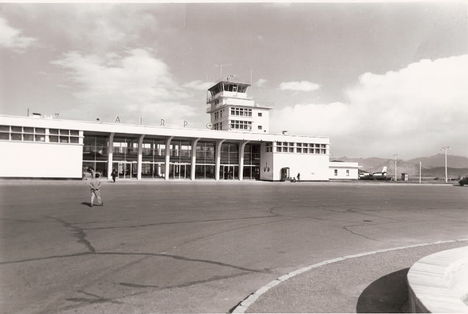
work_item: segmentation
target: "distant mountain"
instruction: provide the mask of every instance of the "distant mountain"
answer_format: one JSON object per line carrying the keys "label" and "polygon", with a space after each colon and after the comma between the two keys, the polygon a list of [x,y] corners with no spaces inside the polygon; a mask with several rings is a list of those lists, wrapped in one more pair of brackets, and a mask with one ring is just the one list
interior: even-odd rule
{"label": "distant mountain", "polygon": [[[428,168],[430,169],[423,168],[422,171],[422,176],[425,177],[432,177],[445,178],[445,167],[436,167],[432,168]],[[468,175],[468,168],[452,168],[448,167],[447,170],[449,179],[450,178],[455,178]],[[419,172],[416,174],[419,175]]]}
{"label": "distant mountain", "polygon": [[[415,163],[419,164],[421,160],[423,167],[428,168],[441,167],[445,167],[445,159],[444,154],[438,154],[428,157],[424,157],[416,158],[406,161],[410,163]],[[449,167],[454,168],[468,168],[468,158],[463,156],[447,155],[447,163]]]}
{"label": "distant mountain", "polygon": [[[407,173],[411,176],[419,176],[419,162],[422,161],[422,176],[439,177],[445,177],[445,162],[443,154],[438,154],[430,157],[424,157],[411,159],[406,161],[399,159],[397,161],[397,175],[401,177],[401,173]],[[373,157],[369,158],[358,158],[340,157],[333,160],[350,161],[357,162],[361,167],[360,169],[370,172],[376,172],[381,171],[383,167],[387,167],[387,171],[389,175],[393,176],[395,171],[395,163],[394,159],[389,159]],[[468,157],[448,155],[448,173],[449,177],[458,177],[464,175],[468,175]]]}

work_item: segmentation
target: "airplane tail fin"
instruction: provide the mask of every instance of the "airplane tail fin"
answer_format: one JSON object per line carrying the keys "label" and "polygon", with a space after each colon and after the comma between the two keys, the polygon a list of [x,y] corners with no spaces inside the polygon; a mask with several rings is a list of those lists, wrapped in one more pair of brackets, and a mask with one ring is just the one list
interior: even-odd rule
{"label": "airplane tail fin", "polygon": [[382,170],[382,173],[386,173],[387,171],[387,166],[384,166]]}

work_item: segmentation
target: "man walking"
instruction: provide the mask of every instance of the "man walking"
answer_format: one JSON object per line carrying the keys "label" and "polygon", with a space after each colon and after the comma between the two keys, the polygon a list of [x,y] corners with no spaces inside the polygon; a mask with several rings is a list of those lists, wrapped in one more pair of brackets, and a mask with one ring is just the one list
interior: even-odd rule
{"label": "man walking", "polygon": [[93,176],[92,179],[89,184],[90,188],[91,196],[90,207],[93,207],[94,203],[94,199],[96,196],[98,203],[98,205],[103,206],[103,203],[101,195],[101,190],[100,192],[101,186],[101,182],[98,180],[100,176],[98,173],[94,174],[93,172]]}
{"label": "man walking", "polygon": [[113,169],[112,173],[111,171],[111,177],[112,177],[114,184],[116,181],[117,173],[116,169]]}

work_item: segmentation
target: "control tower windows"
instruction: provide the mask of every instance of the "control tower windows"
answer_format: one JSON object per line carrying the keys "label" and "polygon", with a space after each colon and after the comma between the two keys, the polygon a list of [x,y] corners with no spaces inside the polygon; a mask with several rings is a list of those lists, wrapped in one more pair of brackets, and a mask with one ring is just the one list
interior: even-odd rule
{"label": "control tower windows", "polygon": [[252,109],[246,108],[244,108],[232,107],[230,113],[231,111],[231,115],[238,116],[252,116]]}
{"label": "control tower windows", "polygon": [[252,122],[250,121],[232,120],[230,124],[231,129],[238,129],[251,130],[252,126]]}

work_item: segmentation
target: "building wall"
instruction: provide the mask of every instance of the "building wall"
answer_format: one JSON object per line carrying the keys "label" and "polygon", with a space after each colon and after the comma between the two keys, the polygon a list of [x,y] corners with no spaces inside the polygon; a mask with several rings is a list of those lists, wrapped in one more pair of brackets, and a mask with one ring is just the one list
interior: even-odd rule
{"label": "building wall", "polygon": [[271,152],[266,152],[265,143],[261,143],[261,151],[260,172],[260,180],[265,180],[272,181],[273,179],[274,170],[273,159],[273,153]]}
{"label": "building wall", "polygon": [[357,180],[359,175],[358,173],[358,169],[359,167],[357,161],[356,163],[352,162],[330,162],[329,171],[329,176],[331,180]]}
{"label": "building wall", "polygon": [[320,180],[329,181],[329,158],[328,154],[320,155],[306,155],[300,154],[278,153],[273,153],[273,180],[276,181],[281,179],[281,169],[285,167],[290,167],[290,177],[296,177],[299,172],[300,174],[300,180]]}
{"label": "building wall", "polygon": [[[252,122],[253,120],[252,126],[252,130],[253,132],[262,133],[269,133],[270,129],[269,124],[269,110],[267,109],[254,108],[256,107],[252,108]],[[259,130],[258,127],[260,125],[262,126],[262,130]],[[261,113],[262,115],[260,118],[257,113]]]}
{"label": "building wall", "polygon": [[0,162],[0,177],[20,177],[43,178],[82,178],[82,162],[83,148],[81,144],[44,143],[14,142],[0,142],[1,159]]}

